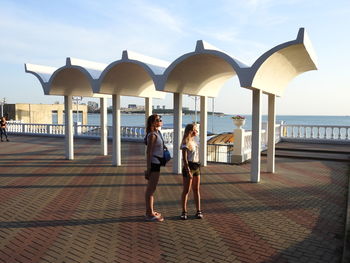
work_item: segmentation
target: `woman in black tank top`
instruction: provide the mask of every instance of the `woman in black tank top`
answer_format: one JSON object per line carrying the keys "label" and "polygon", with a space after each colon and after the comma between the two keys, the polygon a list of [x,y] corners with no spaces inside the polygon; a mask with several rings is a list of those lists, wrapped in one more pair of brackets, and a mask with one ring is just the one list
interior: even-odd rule
{"label": "woman in black tank top", "polygon": [[152,161],[156,152],[158,152],[157,146],[160,146],[156,143],[160,135],[158,130],[162,125],[162,121],[161,116],[156,114],[152,114],[154,115],[149,116],[147,122],[147,126],[146,130],[147,134],[146,136],[147,148],[147,169],[145,172],[145,177],[148,181],[146,190],[145,195],[146,209],[146,213],[145,220],[148,221],[160,222],[164,220],[161,214],[154,210],[154,193],[156,189],[158,182],[160,174],[160,166],[159,162]]}

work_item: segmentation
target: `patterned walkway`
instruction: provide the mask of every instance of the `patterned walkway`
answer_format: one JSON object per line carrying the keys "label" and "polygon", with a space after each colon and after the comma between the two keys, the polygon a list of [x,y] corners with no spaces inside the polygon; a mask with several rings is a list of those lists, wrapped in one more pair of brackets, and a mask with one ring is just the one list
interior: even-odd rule
{"label": "patterned walkway", "polygon": [[[186,221],[179,220],[180,209],[181,176],[172,174],[170,165],[163,170],[156,195],[156,208],[166,217],[163,223],[143,222],[145,181],[143,177],[144,163],[144,145],[137,143],[126,143],[122,145],[123,167],[111,167],[111,156],[99,156],[99,142],[92,140],[76,140],[76,161],[64,160],[63,138],[27,137],[11,137],[11,142],[0,144],[0,262],[83,262],[242,262],[341,262],[343,246],[349,167],[348,163],[312,160],[277,158],[276,174],[262,173],[261,183],[255,184],[249,182],[250,163],[238,166],[211,164],[202,170],[201,191],[205,218],[201,220],[191,218]],[[195,213],[191,195],[191,214]],[[261,171],[265,169],[264,158]]]}

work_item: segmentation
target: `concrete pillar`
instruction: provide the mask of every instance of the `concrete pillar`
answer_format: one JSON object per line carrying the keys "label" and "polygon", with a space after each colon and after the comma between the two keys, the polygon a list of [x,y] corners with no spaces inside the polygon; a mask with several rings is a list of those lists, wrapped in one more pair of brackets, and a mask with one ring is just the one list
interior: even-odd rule
{"label": "concrete pillar", "polygon": [[239,164],[243,163],[246,159],[246,157],[244,151],[245,134],[245,130],[240,128],[236,128],[233,132],[234,136],[234,148],[233,152],[232,161],[234,164]]}
{"label": "concrete pillar", "polygon": [[201,96],[200,99],[200,150],[199,154],[200,156],[200,161],[202,165],[203,166],[207,166],[207,97],[205,96]]}
{"label": "concrete pillar", "polygon": [[73,132],[73,125],[72,106],[72,96],[64,96],[65,114],[65,155],[66,159],[71,160],[75,159],[74,158],[74,151]]}
{"label": "concrete pillar", "polygon": [[112,164],[115,166],[120,166],[121,164],[121,138],[120,127],[121,123],[120,118],[120,95],[116,94],[115,93],[112,97],[113,111],[113,145],[112,150]]}
{"label": "concrete pillar", "polygon": [[101,99],[100,97],[100,135],[101,151],[101,155],[105,155],[104,156],[108,155],[108,136],[107,117],[107,99],[106,97],[102,97]]}
{"label": "concrete pillar", "polygon": [[182,94],[180,93],[174,93],[174,123],[174,131],[173,152],[173,172],[179,174],[181,173],[181,153],[180,148],[182,137]]}
{"label": "concrete pillar", "polygon": [[145,100],[145,129],[147,126],[147,120],[150,115],[152,115],[152,98],[146,97]]}
{"label": "concrete pillar", "polygon": [[262,93],[261,90],[254,89],[252,92],[252,101],[253,99],[252,108],[252,142],[251,165],[251,182],[256,182],[256,183],[260,181],[260,173],[261,151],[261,97]]}
{"label": "concrete pillar", "polygon": [[275,171],[275,134],[276,126],[275,128],[276,118],[276,111],[275,100],[276,96],[273,94],[269,94],[268,97],[268,140],[267,161],[267,172],[272,173],[276,172]]}

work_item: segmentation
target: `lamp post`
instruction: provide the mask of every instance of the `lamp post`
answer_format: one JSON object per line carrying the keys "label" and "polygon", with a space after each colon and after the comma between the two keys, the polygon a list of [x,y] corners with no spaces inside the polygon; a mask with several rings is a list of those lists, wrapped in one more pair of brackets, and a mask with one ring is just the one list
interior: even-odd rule
{"label": "lamp post", "polygon": [[82,99],[82,96],[73,96],[72,98],[73,102],[77,103],[76,104],[76,122],[78,125],[79,119],[79,104]]}
{"label": "lamp post", "polygon": [[195,123],[197,123],[197,101],[198,97],[196,96],[190,96],[189,94],[190,99],[191,98],[193,97],[193,98],[195,102]]}
{"label": "lamp post", "polygon": [[3,111],[4,106],[6,102],[6,98],[5,97],[0,101],[1,107],[1,116],[0,117],[3,117],[4,116]]}

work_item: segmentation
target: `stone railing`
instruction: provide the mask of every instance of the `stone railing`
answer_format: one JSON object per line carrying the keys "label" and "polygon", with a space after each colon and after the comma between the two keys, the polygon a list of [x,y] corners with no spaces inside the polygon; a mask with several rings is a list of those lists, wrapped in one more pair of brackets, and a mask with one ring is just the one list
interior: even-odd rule
{"label": "stone railing", "polygon": [[282,124],[281,129],[281,137],[282,141],[299,142],[324,143],[346,144],[350,144],[350,126],[325,125],[302,125]]}
{"label": "stone railing", "polygon": [[37,135],[35,134],[44,135],[51,135],[55,136],[60,135],[64,135],[64,125],[41,124],[16,123],[8,122],[7,125],[7,129],[8,133],[13,134],[22,134]]}
{"label": "stone railing", "polygon": [[[243,129],[234,129],[234,143],[228,144],[208,144],[208,151],[207,155],[208,161],[217,162],[230,163],[239,164],[251,159],[252,131],[246,131]],[[268,140],[267,133],[264,128],[261,133],[261,150],[263,151],[267,149],[267,144]],[[281,139],[280,135],[281,133],[281,124],[276,124],[275,137],[275,143],[278,143]],[[263,126],[265,128],[268,126],[264,123]]]}
{"label": "stone railing", "polygon": [[[8,122],[7,128],[8,134],[26,134],[30,135],[53,136],[64,136],[65,132],[64,125],[54,124],[32,124],[26,123]],[[123,141],[136,141],[143,142],[145,134],[145,127],[137,126],[121,126],[121,137]],[[74,137],[79,138],[100,138],[100,125],[80,125],[74,124]],[[174,136],[173,133],[173,129],[162,129],[162,133],[164,140],[166,144],[172,144]],[[112,127],[108,125],[108,138],[112,139]]]}

